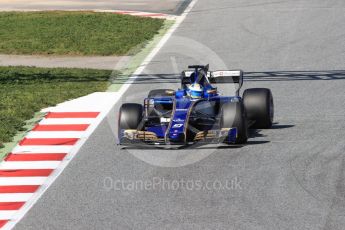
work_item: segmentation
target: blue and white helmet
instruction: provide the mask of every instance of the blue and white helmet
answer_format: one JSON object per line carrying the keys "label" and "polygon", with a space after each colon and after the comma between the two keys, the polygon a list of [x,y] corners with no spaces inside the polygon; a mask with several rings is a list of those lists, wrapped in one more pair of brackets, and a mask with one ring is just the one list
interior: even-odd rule
{"label": "blue and white helmet", "polygon": [[198,83],[194,83],[188,87],[187,93],[190,97],[195,99],[202,98],[203,94],[203,87]]}

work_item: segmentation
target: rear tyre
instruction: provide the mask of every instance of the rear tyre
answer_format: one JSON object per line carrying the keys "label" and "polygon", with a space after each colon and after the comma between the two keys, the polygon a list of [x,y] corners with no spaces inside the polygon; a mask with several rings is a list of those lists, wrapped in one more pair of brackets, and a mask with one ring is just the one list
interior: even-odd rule
{"label": "rear tyre", "polygon": [[244,91],[243,96],[243,101],[247,114],[247,116],[250,121],[254,121],[253,128],[266,129],[272,127],[274,116],[274,108],[273,97],[270,89],[264,88],[251,88],[253,89],[248,89]]}
{"label": "rear tyre", "polygon": [[235,144],[243,144],[247,142],[248,138],[248,128],[246,115],[243,104],[240,102],[230,102],[232,103],[227,103],[222,106],[221,121],[221,128],[231,128],[236,127],[237,129],[237,138]]}
{"label": "rear tyre", "polygon": [[135,130],[140,129],[139,127],[141,122],[143,118],[143,107],[141,104],[127,103],[121,106],[119,114],[119,130],[126,129],[131,129]]}
{"label": "rear tyre", "polygon": [[151,90],[148,95],[148,98],[167,97],[174,96],[175,92],[174,90],[170,89],[157,89],[155,90]]}

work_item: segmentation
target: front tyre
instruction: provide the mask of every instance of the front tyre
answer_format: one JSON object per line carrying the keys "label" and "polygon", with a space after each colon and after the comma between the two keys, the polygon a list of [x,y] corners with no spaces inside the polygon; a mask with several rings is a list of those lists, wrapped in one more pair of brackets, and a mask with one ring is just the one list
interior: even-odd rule
{"label": "front tyre", "polygon": [[221,128],[232,128],[236,127],[237,129],[237,137],[235,143],[236,144],[243,144],[247,142],[248,138],[248,128],[246,114],[242,102],[230,102],[232,103],[227,103],[222,106],[221,119]]}
{"label": "front tyre", "polygon": [[248,89],[244,91],[243,96],[243,101],[247,114],[249,120],[254,121],[253,128],[266,129],[272,127],[274,116],[274,109],[273,96],[270,89],[264,88],[251,88],[253,89]]}
{"label": "front tyre", "polygon": [[143,116],[143,107],[141,104],[127,103],[121,106],[119,113],[119,130],[123,130],[123,129],[127,130],[129,129],[136,130],[140,129],[140,123],[142,122]]}

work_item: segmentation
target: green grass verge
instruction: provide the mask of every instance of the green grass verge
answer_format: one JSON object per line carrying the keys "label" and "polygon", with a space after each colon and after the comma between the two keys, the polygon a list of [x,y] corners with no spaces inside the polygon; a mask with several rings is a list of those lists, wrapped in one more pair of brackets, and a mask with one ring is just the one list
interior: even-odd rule
{"label": "green grass verge", "polygon": [[43,108],[55,105],[64,101],[82,96],[98,91],[105,91],[109,85],[108,80],[113,71],[101,70],[67,69],[63,68],[46,69],[42,68],[24,67],[0,67],[0,145],[6,142],[12,141],[14,136],[20,131],[25,131],[25,121],[31,119],[35,114]]}
{"label": "green grass verge", "polygon": [[131,51],[137,51],[143,43],[153,38],[158,33],[159,29],[163,26],[164,20],[106,13],[78,12],[65,12],[56,11],[52,12],[0,12],[0,53],[9,54],[27,54],[60,55],[123,55],[132,54]]}

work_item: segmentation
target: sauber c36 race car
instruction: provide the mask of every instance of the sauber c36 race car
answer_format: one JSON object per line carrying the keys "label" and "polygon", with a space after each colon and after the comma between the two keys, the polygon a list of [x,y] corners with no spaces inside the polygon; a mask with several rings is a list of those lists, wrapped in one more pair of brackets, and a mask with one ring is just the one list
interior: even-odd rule
{"label": "sauber c36 race car", "polygon": [[[256,88],[246,89],[241,97],[240,92],[243,82],[243,73],[241,70],[233,71],[209,71],[209,66],[194,65],[187,67],[192,70],[183,71],[181,78],[181,88],[177,90],[167,89],[158,89],[150,91],[147,98],[144,99],[144,104],[127,103],[122,105],[119,112],[119,119],[118,123],[119,133],[119,144],[124,145],[141,144],[186,145],[198,142],[234,144],[243,144],[247,142],[248,136],[248,128],[268,129],[272,126],[274,114],[273,96],[270,90],[266,88]],[[230,83],[236,91],[230,96],[224,96],[220,94],[214,84]]]}

